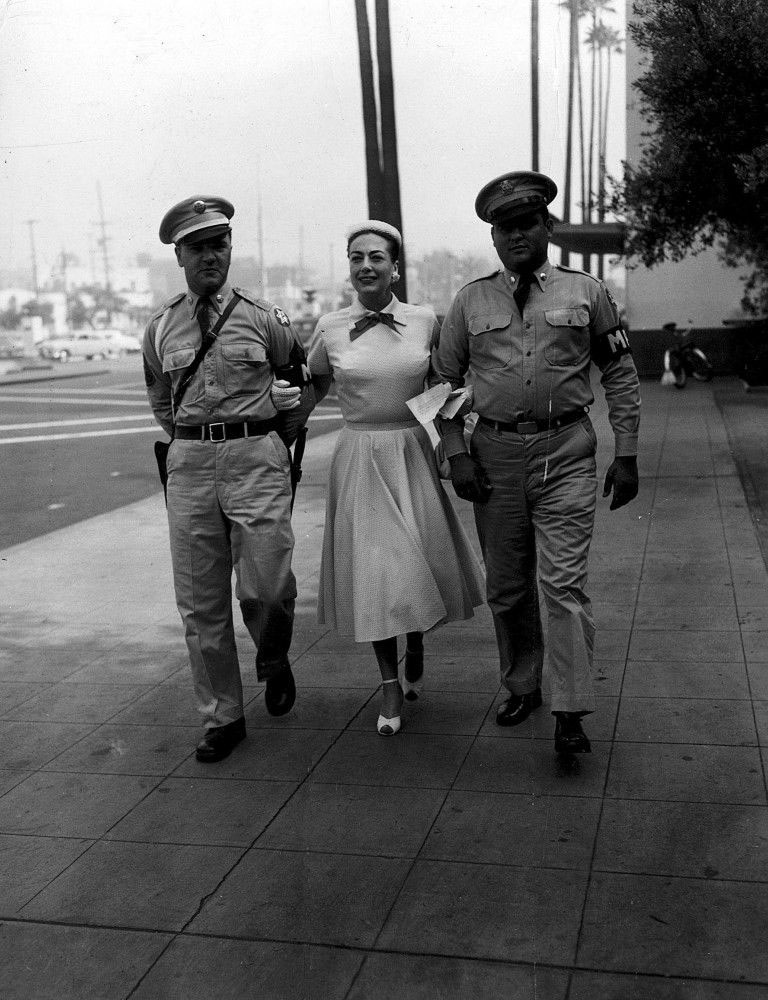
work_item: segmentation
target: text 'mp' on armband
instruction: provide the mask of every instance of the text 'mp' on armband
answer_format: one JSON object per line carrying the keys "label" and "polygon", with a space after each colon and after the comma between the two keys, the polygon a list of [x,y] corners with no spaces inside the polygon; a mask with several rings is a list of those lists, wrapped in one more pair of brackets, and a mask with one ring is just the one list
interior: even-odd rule
{"label": "text 'mp' on armband", "polygon": [[592,338],[591,350],[592,358],[599,367],[603,366],[625,354],[631,354],[631,349],[627,335],[620,324]]}

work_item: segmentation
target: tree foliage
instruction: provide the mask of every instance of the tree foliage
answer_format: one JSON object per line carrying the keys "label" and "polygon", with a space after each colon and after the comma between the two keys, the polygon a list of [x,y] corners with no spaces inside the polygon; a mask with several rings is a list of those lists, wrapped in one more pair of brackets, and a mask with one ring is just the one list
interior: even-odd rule
{"label": "tree foliage", "polygon": [[623,181],[615,190],[611,208],[626,219],[629,228],[627,251],[648,267],[716,244],[729,264],[746,263],[753,271],[745,289],[745,304],[754,311],[768,311],[768,4],[761,0],[634,0],[635,19],[628,29],[643,54],[642,72],[635,84],[642,116],[650,126],[637,167],[625,164]]}

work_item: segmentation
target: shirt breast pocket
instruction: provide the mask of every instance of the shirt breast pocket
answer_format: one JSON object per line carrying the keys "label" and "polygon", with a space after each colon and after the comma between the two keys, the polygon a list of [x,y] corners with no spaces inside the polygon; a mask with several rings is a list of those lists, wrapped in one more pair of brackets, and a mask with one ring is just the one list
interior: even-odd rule
{"label": "shirt breast pocket", "polygon": [[545,342],[544,353],[548,364],[554,367],[567,367],[579,365],[589,356],[590,337],[589,332],[589,311],[586,306],[573,306],[547,310],[544,312],[545,324]]}
{"label": "shirt breast pocket", "polygon": [[468,321],[470,362],[476,369],[491,369],[504,367],[510,363],[512,355],[512,345],[510,329],[512,318],[511,312],[505,313],[482,313],[471,317]]}
{"label": "shirt breast pocket", "polygon": [[[163,357],[162,362],[163,372],[170,377],[174,394],[178,387],[185,369],[187,369],[194,359],[196,352],[193,347],[189,347],[167,352]],[[196,398],[200,394],[195,392],[194,384],[190,384],[183,397],[185,402],[189,402],[192,398]]]}
{"label": "shirt breast pocket", "polygon": [[265,347],[251,343],[230,343],[222,346],[222,355],[224,363],[224,382],[227,393],[231,396],[250,394],[263,390],[271,375],[271,370],[267,360]]}

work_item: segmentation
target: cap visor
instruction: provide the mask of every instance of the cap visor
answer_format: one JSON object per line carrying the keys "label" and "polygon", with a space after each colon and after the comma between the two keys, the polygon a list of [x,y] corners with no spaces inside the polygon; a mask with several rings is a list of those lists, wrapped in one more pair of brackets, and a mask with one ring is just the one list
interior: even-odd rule
{"label": "cap visor", "polygon": [[176,241],[177,244],[194,244],[199,242],[216,238],[230,231],[230,226],[227,224],[217,224],[215,225],[207,226],[197,229],[192,232],[185,235]]}

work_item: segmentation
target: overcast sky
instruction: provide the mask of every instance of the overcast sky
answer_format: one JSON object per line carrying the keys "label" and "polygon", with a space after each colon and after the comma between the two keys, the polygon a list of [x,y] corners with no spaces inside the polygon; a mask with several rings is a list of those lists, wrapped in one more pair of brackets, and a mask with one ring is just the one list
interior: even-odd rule
{"label": "overcast sky", "polygon": [[[262,195],[265,263],[295,263],[303,247],[304,262],[325,276],[332,253],[338,273],[343,264],[345,227],[368,214],[354,0],[57,0],[0,0],[0,177],[4,219],[0,232],[0,268],[30,265],[29,219],[33,219],[40,277],[46,276],[62,248],[78,254],[87,264],[98,218],[97,181],[101,186],[113,263],[124,264],[138,252],[168,253],[156,236],[164,210],[190,194],[221,194],[235,203],[234,238],[238,252],[257,254],[257,204]],[[404,230],[410,251],[415,256],[442,246],[492,256],[488,228],[473,215],[474,196],[486,181],[507,170],[530,169],[529,0],[390,0],[390,9]],[[561,183],[565,143],[568,19],[558,0],[540,0],[540,168]],[[621,55],[615,60],[609,168],[618,169],[624,142],[624,67]],[[624,35],[624,1],[616,0],[609,21]]]}

